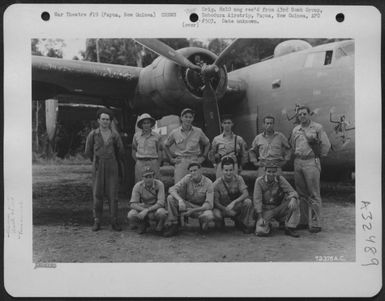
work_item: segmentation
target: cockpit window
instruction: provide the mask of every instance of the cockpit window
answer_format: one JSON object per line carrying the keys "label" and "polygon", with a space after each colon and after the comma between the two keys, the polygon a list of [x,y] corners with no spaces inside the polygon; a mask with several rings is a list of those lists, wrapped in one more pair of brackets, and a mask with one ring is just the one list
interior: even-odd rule
{"label": "cockpit window", "polygon": [[326,65],[330,65],[332,62],[333,55],[333,51],[332,50],[328,50],[328,51],[309,53],[307,57],[306,58],[304,66],[306,68],[316,67],[320,67]]}
{"label": "cockpit window", "polygon": [[341,57],[354,55],[354,44],[352,43],[353,44],[348,44],[337,49],[336,52],[336,58],[341,58]]}

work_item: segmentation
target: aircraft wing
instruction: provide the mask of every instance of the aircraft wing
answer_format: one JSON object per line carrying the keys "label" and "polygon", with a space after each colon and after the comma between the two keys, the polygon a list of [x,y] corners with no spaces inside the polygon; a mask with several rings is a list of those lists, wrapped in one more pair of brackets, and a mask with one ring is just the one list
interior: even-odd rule
{"label": "aircraft wing", "polygon": [[116,101],[128,100],[134,96],[135,91],[142,68],[136,67],[83,61],[62,59],[38,56],[32,56],[32,100],[45,100],[60,95],[69,95],[90,96],[82,99],[82,103],[86,98],[86,103],[116,105]]}

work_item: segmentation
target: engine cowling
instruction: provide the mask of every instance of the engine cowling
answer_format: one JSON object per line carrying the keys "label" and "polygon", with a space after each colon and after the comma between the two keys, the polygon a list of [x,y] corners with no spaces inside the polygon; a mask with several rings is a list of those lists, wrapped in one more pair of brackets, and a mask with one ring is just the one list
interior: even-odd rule
{"label": "engine cowling", "polygon": [[[152,64],[148,66],[141,71],[135,97],[130,106],[139,113],[144,112],[151,113],[154,117],[171,114],[178,114],[182,108],[187,107],[196,108],[202,105],[204,83],[199,73],[187,68],[182,67],[167,59],[161,56],[154,60]],[[192,62],[197,65],[212,64],[218,56],[206,49],[192,47],[177,50]],[[222,98],[226,91],[227,85],[227,73],[225,67],[222,66],[211,81],[211,83],[216,93],[217,99]]]}

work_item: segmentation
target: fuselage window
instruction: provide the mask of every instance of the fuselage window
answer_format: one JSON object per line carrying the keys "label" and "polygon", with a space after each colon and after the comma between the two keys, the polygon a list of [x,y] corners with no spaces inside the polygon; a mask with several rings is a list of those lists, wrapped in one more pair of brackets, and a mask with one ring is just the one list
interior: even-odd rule
{"label": "fuselage window", "polygon": [[305,68],[320,67],[326,65],[330,65],[332,62],[333,54],[333,50],[328,50],[330,51],[322,52],[317,52],[308,54],[305,61],[304,66]]}
{"label": "fuselage window", "polygon": [[333,52],[331,49],[330,51],[326,51],[324,65],[330,65],[332,61]]}

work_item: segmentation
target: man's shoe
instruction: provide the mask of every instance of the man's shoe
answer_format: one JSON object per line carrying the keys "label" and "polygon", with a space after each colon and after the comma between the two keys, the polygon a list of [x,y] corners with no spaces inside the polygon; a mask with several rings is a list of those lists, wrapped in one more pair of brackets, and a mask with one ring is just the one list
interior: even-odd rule
{"label": "man's shoe", "polygon": [[199,223],[200,225],[200,234],[207,234],[209,227],[209,223],[207,222],[201,222]]}
{"label": "man's shoe", "polygon": [[140,234],[144,234],[146,231],[147,226],[145,221],[140,221],[142,222],[138,222],[137,233]]}
{"label": "man's shoe", "polygon": [[301,236],[293,230],[295,229],[289,228],[285,228],[285,235],[286,235],[297,238]]}
{"label": "man's shoe", "polygon": [[266,233],[262,232],[258,232],[257,234],[256,232],[256,236],[261,237],[266,237],[270,236],[270,232]]}
{"label": "man's shoe", "polygon": [[321,232],[321,227],[311,227],[310,229],[309,227],[309,232],[312,233],[316,233]]}
{"label": "man's shoe", "polygon": [[92,231],[96,231],[100,230],[100,223],[98,222],[94,222],[93,226],[92,227]]}
{"label": "man's shoe", "polygon": [[178,224],[173,224],[170,226],[164,231],[163,236],[165,237],[169,237],[177,235],[179,227]]}
{"label": "man's shoe", "polygon": [[254,232],[254,227],[248,227],[244,226],[243,230],[242,230],[244,234],[250,234]]}
{"label": "man's shoe", "polygon": [[111,224],[111,229],[115,231],[122,231],[122,229],[120,225],[116,222],[115,222]]}

